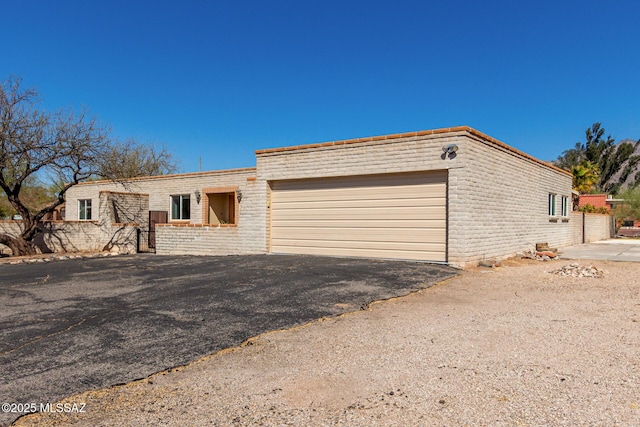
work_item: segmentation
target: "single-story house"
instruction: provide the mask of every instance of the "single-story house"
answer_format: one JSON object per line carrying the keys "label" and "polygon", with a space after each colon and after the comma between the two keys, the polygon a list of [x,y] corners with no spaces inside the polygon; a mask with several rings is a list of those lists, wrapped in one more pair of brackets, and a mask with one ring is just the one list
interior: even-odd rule
{"label": "single-story house", "polygon": [[158,254],[188,254],[209,255],[275,253],[418,260],[463,265],[486,259],[509,256],[543,241],[556,248],[576,244],[576,234],[582,227],[571,214],[572,178],[570,173],[544,162],[469,127],[448,128],[270,149],[256,151],[256,167],[239,169],[169,175],[133,179],[123,184],[106,181],[88,182],[73,187],[67,192],[65,222],[133,226],[150,233],[149,241]]}

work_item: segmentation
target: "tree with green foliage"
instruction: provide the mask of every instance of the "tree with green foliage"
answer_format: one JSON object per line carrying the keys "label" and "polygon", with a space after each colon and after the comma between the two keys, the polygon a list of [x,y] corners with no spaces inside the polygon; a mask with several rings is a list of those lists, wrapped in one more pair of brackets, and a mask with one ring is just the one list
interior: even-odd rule
{"label": "tree with green foliage", "polygon": [[[610,135],[605,137],[605,130],[600,123],[595,123],[585,130],[585,143],[578,142],[572,149],[564,151],[553,164],[559,167],[574,173],[574,188],[579,191],[589,192],[594,191],[600,191],[610,193],[616,193],[627,178],[633,171],[640,158],[633,155],[639,144],[629,140],[623,141],[616,145],[614,140]],[[591,181],[597,171],[598,179],[591,186]],[[617,183],[611,179],[617,176]]]}
{"label": "tree with green foliage", "polygon": [[587,160],[583,160],[580,164],[574,166],[571,170],[573,177],[573,189],[582,194],[590,193],[596,188],[599,181],[599,169],[597,165]]}
{"label": "tree with green foliage", "polygon": [[561,156],[559,156],[557,160],[552,163],[558,167],[570,171],[585,160],[584,148],[582,143],[578,142],[574,148],[564,151]]}
{"label": "tree with green foliage", "polygon": [[[69,108],[55,112],[49,112],[38,108],[39,98],[35,89],[21,89],[21,78],[11,77],[5,82],[0,84],[0,188],[10,208],[3,207],[3,213],[14,212],[21,216],[19,236],[0,233],[0,244],[8,246],[14,255],[24,255],[36,253],[36,249],[32,242],[40,231],[39,225],[42,219],[63,203],[66,192],[73,186],[83,181],[97,177],[116,180],[129,177],[130,172],[126,161],[128,152],[123,153],[117,152],[121,146],[112,143],[109,138],[109,129],[87,114],[85,110],[78,113]],[[170,169],[172,162],[169,154],[163,149],[154,160],[160,160],[161,167],[150,171],[162,173]],[[57,184],[52,188],[36,185],[38,179],[46,178]],[[104,159],[114,159],[118,160],[107,164]]]}
{"label": "tree with green foliage", "polygon": [[603,169],[607,158],[610,154],[612,147],[614,147],[615,141],[610,135],[604,138],[605,130],[601,125],[601,123],[595,123],[585,131],[586,141],[584,145],[583,144],[585,159],[598,166],[602,171]]}

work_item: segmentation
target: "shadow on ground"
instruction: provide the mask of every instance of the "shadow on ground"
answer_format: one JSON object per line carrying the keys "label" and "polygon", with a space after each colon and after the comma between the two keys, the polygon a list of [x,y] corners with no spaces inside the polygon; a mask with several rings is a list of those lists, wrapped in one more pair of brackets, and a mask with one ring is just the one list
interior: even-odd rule
{"label": "shadow on ground", "polygon": [[[222,349],[238,345],[246,339],[267,331],[291,327],[323,317],[360,309],[373,301],[404,295],[457,274],[457,270],[446,266],[409,262],[298,256],[263,255],[218,257],[175,257],[148,255],[108,258],[68,260],[42,264],[0,265],[0,379],[0,396],[8,403],[41,403],[54,402],[71,394],[131,381],[171,367],[182,365]],[[0,413],[0,425],[7,424],[22,414],[16,413]]]}

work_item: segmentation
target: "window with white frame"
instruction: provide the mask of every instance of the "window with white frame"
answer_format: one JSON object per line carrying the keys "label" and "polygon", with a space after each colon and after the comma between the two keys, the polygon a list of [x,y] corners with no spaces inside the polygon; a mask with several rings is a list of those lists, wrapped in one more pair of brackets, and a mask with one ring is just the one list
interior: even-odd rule
{"label": "window with white frame", "polygon": [[569,206],[568,197],[564,196],[562,196],[561,199],[561,204],[562,214],[561,212],[562,217],[568,217],[569,215]]}
{"label": "window with white frame", "polygon": [[548,215],[551,216],[556,216],[556,194],[554,194],[550,193],[548,197]]}
{"label": "window with white frame", "polygon": [[78,201],[79,205],[79,220],[91,220],[92,218],[92,203],[91,199],[82,199]]}
{"label": "window with white frame", "polygon": [[190,197],[187,193],[187,195],[175,195],[171,196],[171,220],[190,220]]}

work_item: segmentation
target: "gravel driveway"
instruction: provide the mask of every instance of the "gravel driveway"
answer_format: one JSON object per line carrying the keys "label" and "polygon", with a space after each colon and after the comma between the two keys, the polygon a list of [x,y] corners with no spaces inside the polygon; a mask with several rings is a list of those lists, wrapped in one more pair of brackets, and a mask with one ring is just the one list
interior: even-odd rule
{"label": "gravel driveway", "polygon": [[184,368],[165,372],[119,387],[81,394],[67,399],[66,403],[86,403],[86,414],[38,414],[20,419],[17,426],[87,425],[152,426],[164,425],[265,426],[303,425],[384,426],[640,426],[640,296],[640,263],[599,262],[595,265],[607,271],[603,279],[563,277],[546,272],[569,262],[517,261],[495,270],[473,270],[414,294],[373,305],[370,309],[328,319],[285,331],[260,335],[247,345],[204,358]]}

